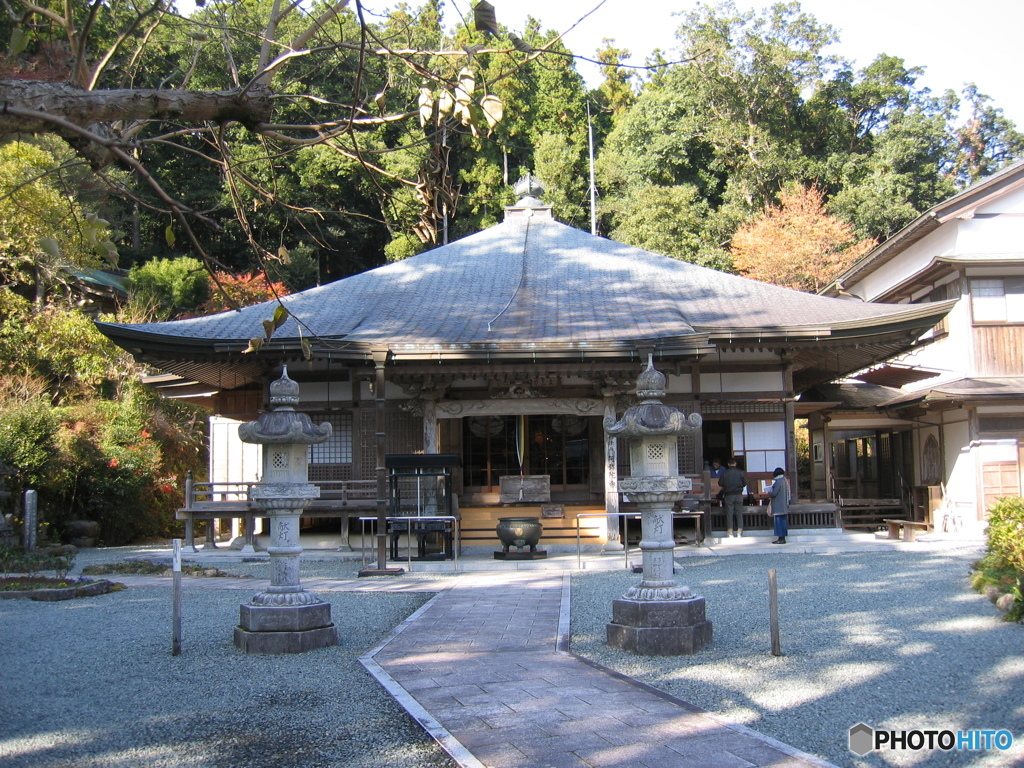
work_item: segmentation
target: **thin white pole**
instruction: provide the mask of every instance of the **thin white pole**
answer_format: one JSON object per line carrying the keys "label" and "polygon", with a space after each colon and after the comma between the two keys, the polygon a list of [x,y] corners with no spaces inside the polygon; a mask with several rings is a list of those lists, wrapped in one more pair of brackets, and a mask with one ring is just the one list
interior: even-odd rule
{"label": "thin white pole", "polygon": [[180,655],[181,651],[181,545],[181,539],[173,539],[172,580],[172,656]]}
{"label": "thin white pole", "polygon": [[596,198],[596,189],[594,165],[594,149],[593,130],[589,100],[587,106],[588,128],[588,147],[589,153],[590,201],[591,225],[591,234],[597,236]]}

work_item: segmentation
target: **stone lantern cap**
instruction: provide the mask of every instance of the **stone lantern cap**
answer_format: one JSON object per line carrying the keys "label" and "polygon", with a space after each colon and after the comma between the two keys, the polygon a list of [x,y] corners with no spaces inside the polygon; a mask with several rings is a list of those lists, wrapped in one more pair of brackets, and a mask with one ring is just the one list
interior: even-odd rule
{"label": "stone lantern cap", "polygon": [[651,356],[647,367],[639,376],[637,382],[637,396],[641,399],[640,403],[627,409],[620,420],[616,421],[609,416],[604,422],[604,430],[611,435],[629,437],[639,437],[689,434],[699,431],[702,425],[702,417],[699,413],[684,414],[676,408],[661,402],[666,393],[666,376],[653,367],[653,356]]}
{"label": "stone lantern cap", "polygon": [[331,424],[326,422],[318,426],[313,425],[308,415],[294,411],[293,406],[299,402],[299,385],[289,378],[285,365],[281,377],[270,385],[270,404],[271,410],[260,415],[257,420],[240,425],[238,429],[239,438],[245,443],[266,444],[313,444],[325,442],[332,433]]}

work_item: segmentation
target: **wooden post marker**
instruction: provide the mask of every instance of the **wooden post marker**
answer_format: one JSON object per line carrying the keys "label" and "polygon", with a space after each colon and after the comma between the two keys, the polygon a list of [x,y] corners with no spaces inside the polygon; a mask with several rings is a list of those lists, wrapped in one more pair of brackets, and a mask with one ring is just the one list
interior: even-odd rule
{"label": "wooden post marker", "polygon": [[172,593],[172,656],[180,655],[181,651],[181,549],[182,539],[172,539],[173,548],[172,571],[173,586]]}
{"label": "wooden post marker", "polygon": [[779,621],[778,591],[777,588],[777,574],[775,569],[768,569],[770,612],[771,652],[773,656],[782,656],[780,636]]}

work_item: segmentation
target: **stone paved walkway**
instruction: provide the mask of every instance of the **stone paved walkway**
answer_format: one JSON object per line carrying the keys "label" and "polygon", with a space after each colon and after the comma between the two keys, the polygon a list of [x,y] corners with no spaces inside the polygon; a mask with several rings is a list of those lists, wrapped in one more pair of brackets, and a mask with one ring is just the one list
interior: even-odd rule
{"label": "stone paved walkway", "polygon": [[758,768],[801,768],[831,765],[742,726],[728,724],[703,711],[615,673],[595,667],[565,652],[568,640],[569,574],[507,572],[499,574],[468,574],[458,578],[361,659],[365,666],[459,763],[467,768]]}

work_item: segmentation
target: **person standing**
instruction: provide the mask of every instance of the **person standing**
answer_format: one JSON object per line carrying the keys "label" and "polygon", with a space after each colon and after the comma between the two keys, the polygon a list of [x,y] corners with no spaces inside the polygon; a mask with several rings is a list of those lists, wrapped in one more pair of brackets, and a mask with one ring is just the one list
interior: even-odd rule
{"label": "person standing", "polygon": [[774,532],[777,537],[773,544],[785,544],[788,531],[788,514],[791,497],[790,485],[784,469],[778,466],[773,473],[773,485],[765,496],[771,500],[769,515],[773,517]]}
{"label": "person standing", "polygon": [[[727,467],[718,479],[722,491],[726,520],[728,536],[742,536],[743,530],[743,493],[747,482],[745,473],[737,467],[737,461],[734,457],[730,457],[727,462]],[[734,535],[734,529],[738,532]]]}

